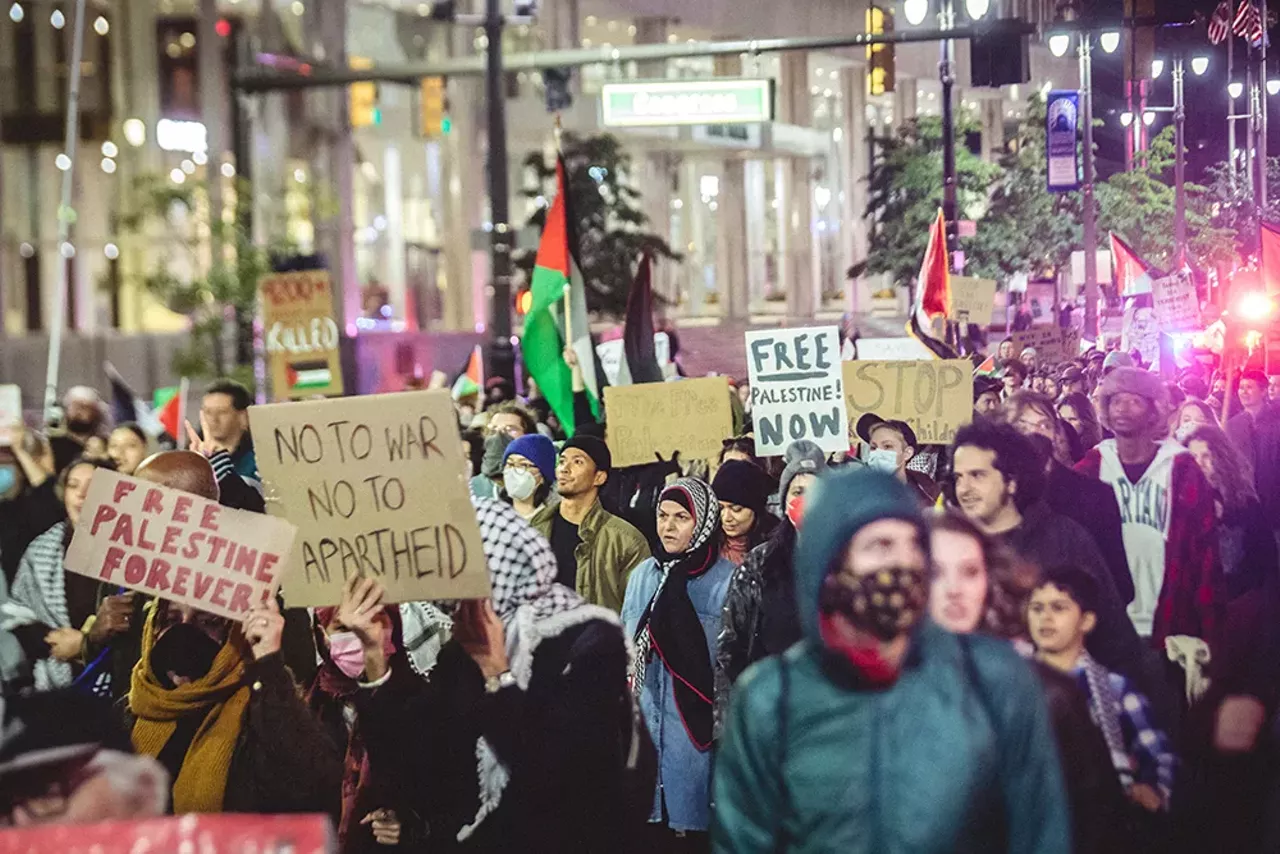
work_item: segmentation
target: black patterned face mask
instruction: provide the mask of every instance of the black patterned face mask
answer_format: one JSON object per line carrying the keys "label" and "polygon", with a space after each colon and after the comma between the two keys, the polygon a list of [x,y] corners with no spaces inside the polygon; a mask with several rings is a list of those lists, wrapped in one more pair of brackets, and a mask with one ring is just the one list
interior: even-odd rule
{"label": "black patterned face mask", "polygon": [[850,582],[847,576],[832,574],[826,578],[820,593],[819,606],[824,613],[841,613],[857,628],[863,630],[884,641],[892,640],[914,627],[919,620],[927,601],[926,577],[922,570],[894,567],[863,575]]}

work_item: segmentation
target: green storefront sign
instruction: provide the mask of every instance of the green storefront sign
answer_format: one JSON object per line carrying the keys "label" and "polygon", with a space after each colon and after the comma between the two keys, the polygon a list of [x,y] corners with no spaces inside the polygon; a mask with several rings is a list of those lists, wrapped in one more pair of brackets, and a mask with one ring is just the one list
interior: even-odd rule
{"label": "green storefront sign", "polygon": [[769,79],[716,79],[693,81],[654,81],[605,84],[602,91],[602,124],[608,127],[643,127],[677,125],[735,124],[767,122],[773,119],[773,81]]}

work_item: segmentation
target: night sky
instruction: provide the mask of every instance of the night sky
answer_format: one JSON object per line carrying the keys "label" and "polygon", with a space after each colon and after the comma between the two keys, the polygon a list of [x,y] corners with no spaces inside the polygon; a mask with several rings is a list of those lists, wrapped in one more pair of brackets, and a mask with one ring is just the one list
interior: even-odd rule
{"label": "night sky", "polygon": [[[1203,24],[1183,30],[1161,30],[1156,33],[1156,56],[1169,59],[1180,46],[1188,60],[1185,89],[1187,108],[1186,138],[1188,151],[1188,179],[1197,181],[1207,166],[1227,159],[1227,44],[1209,45]],[[1102,178],[1124,168],[1125,132],[1120,123],[1120,115],[1126,108],[1121,51],[1109,56],[1095,48],[1093,55],[1095,114],[1105,125],[1095,129],[1095,139],[1099,148],[1098,169]],[[1157,0],[1158,17],[1169,21],[1187,20],[1198,11],[1207,20],[1220,0]],[[1280,95],[1269,97],[1272,109],[1268,132],[1269,155],[1280,157]],[[1156,106],[1172,106],[1171,74],[1167,68],[1148,97],[1148,104]],[[1244,82],[1246,45],[1243,39],[1232,36],[1235,40],[1235,79]],[[1197,53],[1210,56],[1210,68],[1203,77],[1193,76],[1188,59]],[[1271,77],[1280,74],[1280,45],[1273,41],[1278,28],[1272,27],[1273,45],[1269,62]],[[1151,129],[1153,135],[1172,122],[1172,114],[1161,114]],[[1244,145],[1246,121],[1237,121],[1237,147]],[[1236,112],[1247,112],[1247,97],[1236,100]],[[1280,8],[1280,0],[1270,0],[1273,7]],[[1231,0],[1234,9],[1240,0]],[[1110,4],[1101,0],[1099,7]]]}

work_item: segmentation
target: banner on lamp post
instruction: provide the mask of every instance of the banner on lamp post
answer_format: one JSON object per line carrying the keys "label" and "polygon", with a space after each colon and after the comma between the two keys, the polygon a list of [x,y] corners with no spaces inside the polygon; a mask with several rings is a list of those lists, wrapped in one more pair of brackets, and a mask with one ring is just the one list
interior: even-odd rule
{"label": "banner on lamp post", "polygon": [[1051,192],[1066,192],[1078,190],[1081,186],[1078,135],[1080,120],[1080,92],[1073,90],[1056,90],[1049,93],[1046,116],[1047,189]]}

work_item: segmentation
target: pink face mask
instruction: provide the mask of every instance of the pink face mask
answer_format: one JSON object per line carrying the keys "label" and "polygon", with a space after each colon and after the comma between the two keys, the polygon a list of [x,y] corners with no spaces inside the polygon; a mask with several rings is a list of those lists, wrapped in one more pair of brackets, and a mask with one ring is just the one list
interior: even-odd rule
{"label": "pink face mask", "polygon": [[358,678],[365,671],[365,663],[362,643],[353,631],[336,632],[328,637],[330,657],[334,664],[343,674],[352,679]]}
{"label": "pink face mask", "polygon": [[797,531],[801,530],[801,525],[804,509],[804,495],[803,493],[792,498],[788,503],[786,509],[786,514],[789,520]]}

